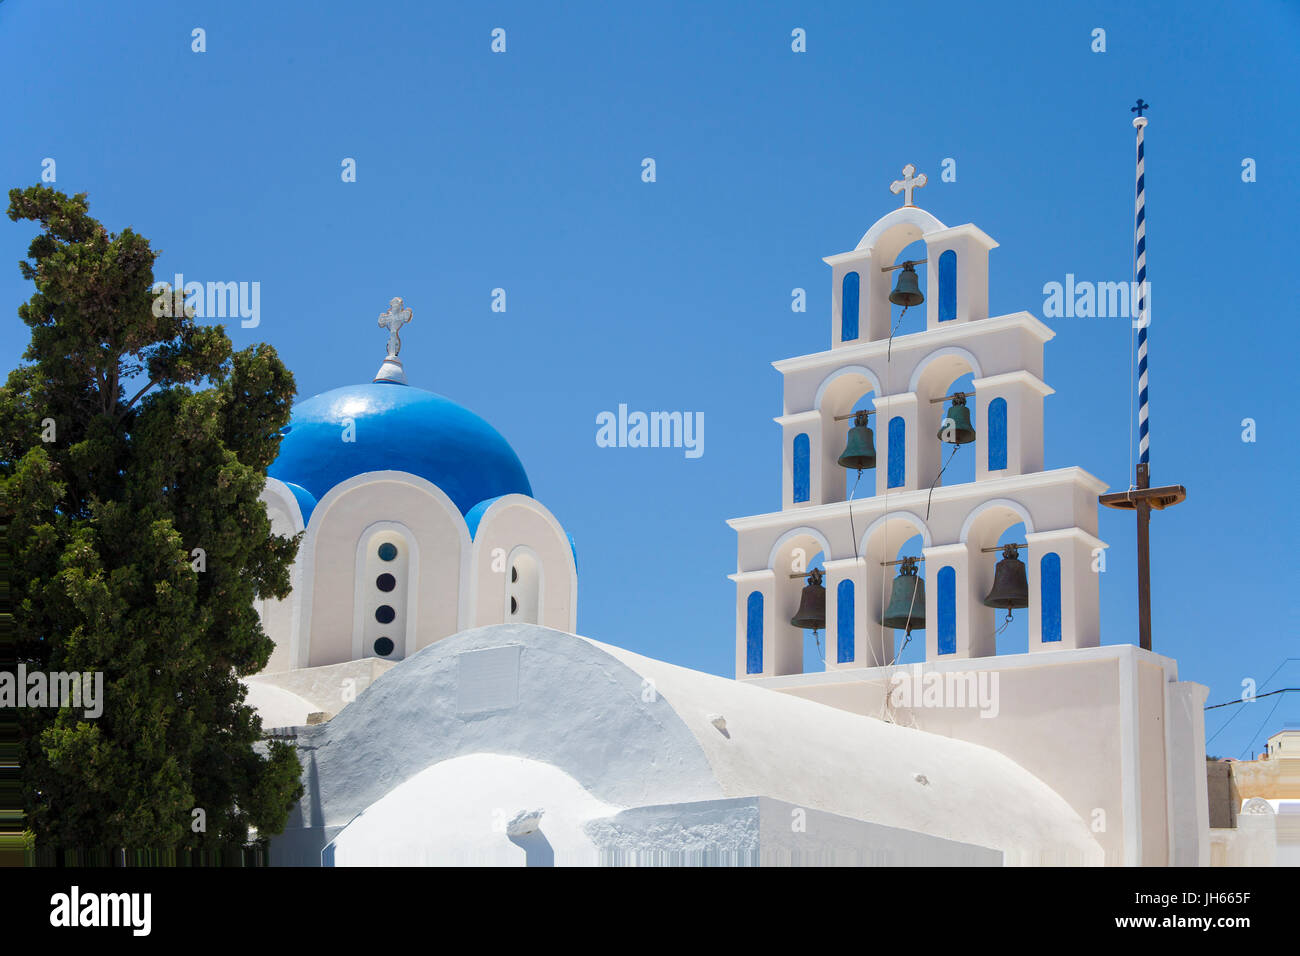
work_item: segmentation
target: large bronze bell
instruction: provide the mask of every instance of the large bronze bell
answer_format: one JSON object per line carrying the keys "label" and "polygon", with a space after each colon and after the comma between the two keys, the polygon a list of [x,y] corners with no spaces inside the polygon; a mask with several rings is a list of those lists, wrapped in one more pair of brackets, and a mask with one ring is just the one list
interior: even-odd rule
{"label": "large bronze bell", "polygon": [[906,264],[900,272],[894,289],[889,296],[889,300],[892,304],[907,307],[917,306],[924,302],[924,297],[920,290],[918,277],[912,264]]}
{"label": "large bronze bell", "polygon": [[882,618],[882,625],[889,628],[905,630],[909,635],[912,630],[923,630],[925,626],[925,599],[924,579],[918,576],[915,558],[905,558],[893,583],[890,602]]}
{"label": "large bronze bell", "polygon": [[942,441],[958,445],[975,441],[976,434],[971,423],[969,410],[966,405],[965,396],[958,392],[953,398],[944,418],[941,422],[937,437]]}
{"label": "large bronze bell", "polygon": [[789,623],[798,628],[813,630],[825,630],[825,607],[826,593],[822,583],[823,576],[821,569],[813,569],[808,576],[808,582],[803,589],[799,608]]}
{"label": "large bronze bell", "polygon": [[854,423],[849,431],[844,452],[838,457],[838,464],[847,469],[863,470],[875,467],[876,461],[873,432],[868,425],[868,412],[860,411],[854,415]]}
{"label": "large bronze bell", "polygon": [[995,579],[991,590],[982,603],[991,608],[1008,609],[1028,608],[1029,604],[1029,591],[1026,567],[1018,558],[1018,545],[1009,544],[1003,547],[1003,557],[997,564],[995,570]]}

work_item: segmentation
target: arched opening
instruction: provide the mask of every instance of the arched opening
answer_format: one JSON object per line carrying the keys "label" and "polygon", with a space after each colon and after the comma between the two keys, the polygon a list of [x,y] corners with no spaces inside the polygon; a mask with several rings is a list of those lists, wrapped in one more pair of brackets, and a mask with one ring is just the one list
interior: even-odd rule
{"label": "arched opening", "polygon": [[792,458],[792,500],[797,503],[810,501],[811,484],[810,439],[806,433],[800,433],[793,439]]}
{"label": "arched opening", "polygon": [[[855,469],[838,465],[837,456],[837,466],[843,474],[844,482],[841,500],[853,500],[873,496],[875,491],[874,467],[867,469]],[[876,417],[874,413],[875,390],[869,390],[858,398],[844,414],[853,415],[859,412],[869,413],[866,421],[873,449],[876,441]],[[835,452],[839,457],[847,448],[847,442],[851,429],[858,426],[854,417],[838,423],[844,427]]]}
{"label": "arched opening", "polygon": [[761,674],[763,670],[763,594],[756,590],[750,593],[746,602],[746,674]]}
{"label": "arched opening", "polygon": [[792,621],[800,607],[801,598],[812,569],[824,569],[823,560],[828,544],[819,533],[809,528],[800,528],[787,533],[779,539],[770,557],[774,580],[772,617],[774,632],[768,646],[773,659],[764,662],[770,674],[779,675],[821,671],[826,653],[826,627],[819,629],[815,636],[812,630],[793,626]]}
{"label": "arched opening", "polygon": [[841,286],[841,342],[856,340],[859,335],[860,283],[859,272],[851,271],[844,275]]}
{"label": "arched opening", "polygon": [[1048,552],[1040,558],[1040,595],[1041,639],[1044,644],[1061,642],[1062,636],[1061,558],[1057,552]]}
{"label": "arched opening", "polygon": [[542,623],[542,573],[540,561],[531,549],[521,546],[514,549],[507,562],[509,566],[506,579],[505,623]]}
{"label": "arched opening", "polygon": [[[829,618],[826,627],[817,631],[806,629],[802,630],[803,637],[802,648],[802,673],[813,673],[825,670],[827,659],[833,659],[834,648],[829,648],[827,638],[830,628]],[[824,570],[824,553],[819,551],[810,559],[806,570],[810,572],[815,568]],[[799,590],[800,599],[808,582],[805,577],[794,581]],[[828,582],[823,579],[821,587],[826,588]],[[829,610],[830,602],[826,600],[826,606]]]}
{"label": "arched opening", "polygon": [[396,523],[389,523],[364,536],[358,547],[357,573],[355,585],[354,649],[358,657],[374,656],[389,659],[401,659],[406,655],[409,617],[411,567],[414,559],[414,547],[408,534]]}
{"label": "arched opening", "polygon": [[889,420],[887,433],[888,451],[888,461],[887,488],[900,488],[906,485],[906,445],[907,439],[905,418],[898,416],[894,416]]}
{"label": "arched opening", "polygon": [[1026,547],[1019,547],[1017,557],[1024,575],[1012,574],[1009,565],[1002,586],[1022,581],[1028,607],[1010,609],[1011,621],[1007,622],[1008,609],[985,606],[997,580],[997,567],[1004,558],[1002,548],[1008,544],[1025,545],[1027,533],[1034,530],[1026,524],[1028,512],[1020,505],[1012,501],[994,500],[978,507],[968,519],[964,540],[971,554],[969,592],[972,610],[971,645],[973,654],[1015,654],[1028,652],[1030,616],[1041,598],[1027,587],[1030,554]]}
{"label": "arched opening", "polygon": [[[973,380],[981,373],[971,364],[974,360],[966,350],[956,347],[944,347],[924,359],[913,374],[912,386],[917,398],[918,435],[917,439],[918,487],[924,488],[949,486],[971,481],[975,478],[977,449],[982,449]],[[942,441],[938,434],[953,402],[947,396],[962,392],[972,428],[976,436],[974,441],[959,445]]]}
{"label": "arched opening", "polygon": [[990,473],[1007,469],[1008,411],[1006,399],[1002,397],[997,397],[989,401],[987,415],[987,469]]}
{"label": "arched opening", "polygon": [[919,516],[906,512],[894,512],[878,519],[863,531],[859,549],[864,565],[866,586],[857,597],[860,604],[857,617],[865,637],[862,665],[870,667],[924,660],[925,652],[924,625],[925,603],[920,591],[910,596],[903,614],[915,622],[909,640],[904,629],[887,628],[884,623],[902,565],[895,563],[906,557],[916,558],[917,577],[924,583],[927,576],[923,550],[931,544],[928,530]]}
{"label": "arched opening", "polygon": [[873,496],[875,492],[874,466],[861,470],[840,465],[839,459],[846,449],[846,443],[856,422],[852,416],[859,411],[869,413],[867,422],[873,447],[880,440],[874,406],[877,389],[874,374],[864,367],[853,366],[837,370],[823,382],[818,394],[817,405],[821,418],[823,456],[822,465],[822,501],[828,503]]}
{"label": "arched opening", "polygon": [[855,619],[855,586],[852,580],[847,578],[840,581],[836,587],[836,662],[841,664],[854,663],[856,626]]}
{"label": "arched opening", "polygon": [[950,565],[944,565],[932,572],[936,594],[936,642],[937,654],[941,656],[955,654],[957,645],[957,582],[956,569]]}
{"label": "arched opening", "polygon": [[[1008,610],[986,608],[981,605],[981,611],[992,616],[992,623],[996,637],[996,651],[998,655],[1028,653],[1028,637],[1029,607]],[[1009,544],[1024,544],[1026,531],[1023,523],[1017,522],[1003,530],[995,543],[999,547]],[[985,563],[992,563],[994,570],[994,584],[997,584],[996,568],[1005,559],[1002,551],[981,555]],[[1027,548],[1020,547],[1016,558],[1025,569],[1027,582]],[[1038,596],[1029,591],[1028,598],[1030,603],[1038,601]]]}
{"label": "arched opening", "polygon": [[[943,426],[944,417],[951,405],[951,401],[946,401],[934,407],[940,409],[940,419],[935,431],[927,437],[940,443],[940,459],[938,481],[935,487],[948,487],[974,481],[977,470],[977,442],[971,442],[961,445],[950,444],[937,437]],[[976,411],[976,401],[974,397],[973,374],[966,372],[953,379],[934,396],[953,395],[960,392],[968,396],[965,400],[971,423],[977,434],[979,428]]]}
{"label": "arched opening", "polygon": [[[907,557],[916,558],[917,577],[922,583],[919,588],[913,588],[905,581],[898,581],[903,565],[891,565],[886,568],[888,580],[883,595],[886,614],[892,609],[896,612],[895,603],[900,607],[906,606],[908,616],[922,618],[921,623],[914,627],[909,636],[904,628],[894,629],[894,664],[906,664],[925,661],[925,631],[931,624],[925,619],[926,609],[924,590],[928,585],[929,574],[923,559],[923,538],[916,533],[900,544],[891,560],[900,561]],[[899,600],[895,602],[897,588]]]}
{"label": "arched opening", "polygon": [[[916,275],[918,288],[924,298],[922,303],[905,308],[891,303],[886,299],[890,318],[887,335],[897,336],[926,330],[926,302],[935,292],[935,283],[930,281],[932,274],[937,274],[937,264],[926,262],[928,252],[926,243],[919,238],[905,245],[894,257],[891,264],[896,265],[911,261],[917,264],[912,268]],[[904,270],[900,269],[887,273],[891,291],[896,288]]]}
{"label": "arched opening", "polygon": [[951,321],[957,318],[957,254],[953,249],[947,249],[938,256],[938,297],[937,310],[939,322]]}
{"label": "arched opening", "polygon": [[892,305],[889,298],[901,270],[881,271],[886,268],[909,260],[921,263],[915,266],[919,290],[928,299],[934,291],[934,284],[927,281],[931,273],[937,272],[935,265],[924,261],[929,256],[923,237],[923,229],[943,228],[938,221],[924,214],[918,217],[907,216],[887,226],[877,236],[870,233],[862,240],[871,248],[871,263],[864,278],[868,320],[868,338],[874,341],[887,339],[897,325],[897,334],[924,330],[926,326],[926,308],[924,304],[909,308],[903,317],[902,307]]}

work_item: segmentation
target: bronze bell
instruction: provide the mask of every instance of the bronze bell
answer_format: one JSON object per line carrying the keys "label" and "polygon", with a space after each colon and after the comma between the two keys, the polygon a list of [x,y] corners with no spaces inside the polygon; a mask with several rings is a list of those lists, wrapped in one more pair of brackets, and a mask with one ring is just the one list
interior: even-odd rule
{"label": "bronze bell", "polygon": [[994,582],[991,590],[982,603],[991,608],[1008,609],[1028,608],[1029,604],[1029,591],[1026,567],[1018,558],[1018,545],[1009,544],[1003,547],[1003,557],[996,565]]}
{"label": "bronze bell", "polygon": [[889,300],[892,304],[907,307],[917,306],[924,302],[924,297],[919,288],[918,276],[911,263],[905,264],[900,272],[894,290],[890,293]]}
{"label": "bronze bell", "polygon": [[943,441],[958,445],[975,441],[976,434],[971,423],[969,411],[963,393],[955,394],[944,418],[941,422],[937,437]]}
{"label": "bronze bell", "polygon": [[882,625],[889,628],[905,630],[909,635],[912,630],[923,630],[925,626],[925,599],[924,579],[918,576],[915,558],[904,558],[897,577],[894,580],[889,604],[882,618]]}
{"label": "bronze bell", "polygon": [[844,451],[838,459],[838,464],[843,468],[861,470],[875,467],[876,461],[873,433],[868,424],[868,413],[864,411],[857,411],[854,417],[854,423],[849,431]]}
{"label": "bronze bell", "polygon": [[822,584],[823,575],[821,569],[813,569],[808,576],[808,582],[803,589],[799,608],[789,623],[798,628],[813,630],[825,630],[825,589]]}

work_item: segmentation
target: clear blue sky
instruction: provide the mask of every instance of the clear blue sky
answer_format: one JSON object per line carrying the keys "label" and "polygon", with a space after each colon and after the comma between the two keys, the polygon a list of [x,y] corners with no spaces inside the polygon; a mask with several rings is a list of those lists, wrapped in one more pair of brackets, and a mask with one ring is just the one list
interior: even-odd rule
{"label": "clear blue sky", "polygon": [[[1182,677],[1210,685],[1210,703],[1236,698],[1246,677],[1267,689],[1300,685],[1296,560],[1295,318],[1298,4],[1085,3],[773,4],[550,4],[85,2],[10,0],[0,3],[0,184],[31,185],[53,157],[60,190],[89,193],[92,212],[114,230],[131,225],[163,250],[158,276],[261,283],[261,327],[228,327],[237,346],[270,341],[295,373],[301,397],[373,376],[384,344],[374,318],[396,294],[417,310],[402,353],[412,384],[446,394],[493,421],[521,455],[536,492],[579,542],[581,632],[659,658],[730,676],[733,664],[735,538],[725,518],[779,509],[781,380],[769,362],[829,347],[829,270],[820,257],[852,249],[869,225],[899,202],[886,189],[907,161],[932,177],[916,201],[950,225],[973,221],[992,236],[990,312],[1041,311],[1046,281],[1127,279],[1131,271],[1133,137],[1128,108],[1139,95],[1153,104],[1147,136],[1153,482],[1186,484],[1188,502],[1153,519],[1155,649],[1177,657]],[[1058,336],[1047,345],[1047,467],[1079,465],[1119,489],[1129,484],[1129,328],[1122,319],[1049,319]],[[625,402],[633,409],[703,411],[706,454],[596,447],[595,415]],[[1112,545],[1102,586],[1103,641],[1135,643],[1134,517],[1103,509],[1100,535]],[[1300,713],[1300,694],[1246,705],[1208,750],[1235,757]],[[16,271],[33,229],[0,221],[0,303],[11,311],[31,293]],[[16,317],[0,326],[0,361],[12,368],[27,340]],[[808,289],[808,313],[790,312],[791,288]],[[358,182],[340,182],[342,158],[357,159]],[[938,181],[943,158],[957,160],[957,182]],[[192,28],[207,30],[207,53],[191,53]],[[641,182],[642,158],[656,158],[658,182]],[[507,289],[507,313],[489,310],[494,287]],[[806,29],[808,53],[790,51],[793,28]],[[506,29],[507,53],[489,51],[495,27]],[[1242,183],[1243,158],[1257,161],[1258,182]],[[1258,441],[1242,443],[1244,417],[1256,419]],[[1090,51],[1095,27],[1106,29],[1106,53]],[[1209,735],[1227,719],[1228,708],[1208,716]]]}

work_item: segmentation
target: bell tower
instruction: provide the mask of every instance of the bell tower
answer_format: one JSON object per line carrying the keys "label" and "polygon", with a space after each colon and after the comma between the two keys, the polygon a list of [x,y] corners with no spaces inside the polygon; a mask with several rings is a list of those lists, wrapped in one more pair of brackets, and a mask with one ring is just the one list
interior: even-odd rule
{"label": "bell tower", "polygon": [[[912,201],[927,179],[908,164],[890,189],[905,202],[872,225],[853,250],[826,257],[832,282],[830,348],[773,363],[783,377],[781,510],[728,521],[738,536],[736,658],[737,678],[775,677],[803,672],[804,629],[818,623],[828,672],[894,664],[909,624],[913,641],[924,634],[926,662],[996,656],[996,629],[1006,607],[1027,618],[1030,654],[1095,646],[1099,641],[1097,561],[1106,545],[1098,539],[1097,497],[1107,486],[1079,467],[1044,470],[1044,399],[1054,391],[1044,381],[1044,346],[1055,334],[1029,312],[988,315],[989,253],[998,243],[972,223],[949,227]],[[955,448],[975,458],[974,481],[943,485],[943,471]],[[1014,554],[1003,549],[1000,537],[1016,524],[1025,528]],[[919,535],[917,553],[898,555],[903,543]],[[969,374],[972,384],[954,393],[952,384]]]}

